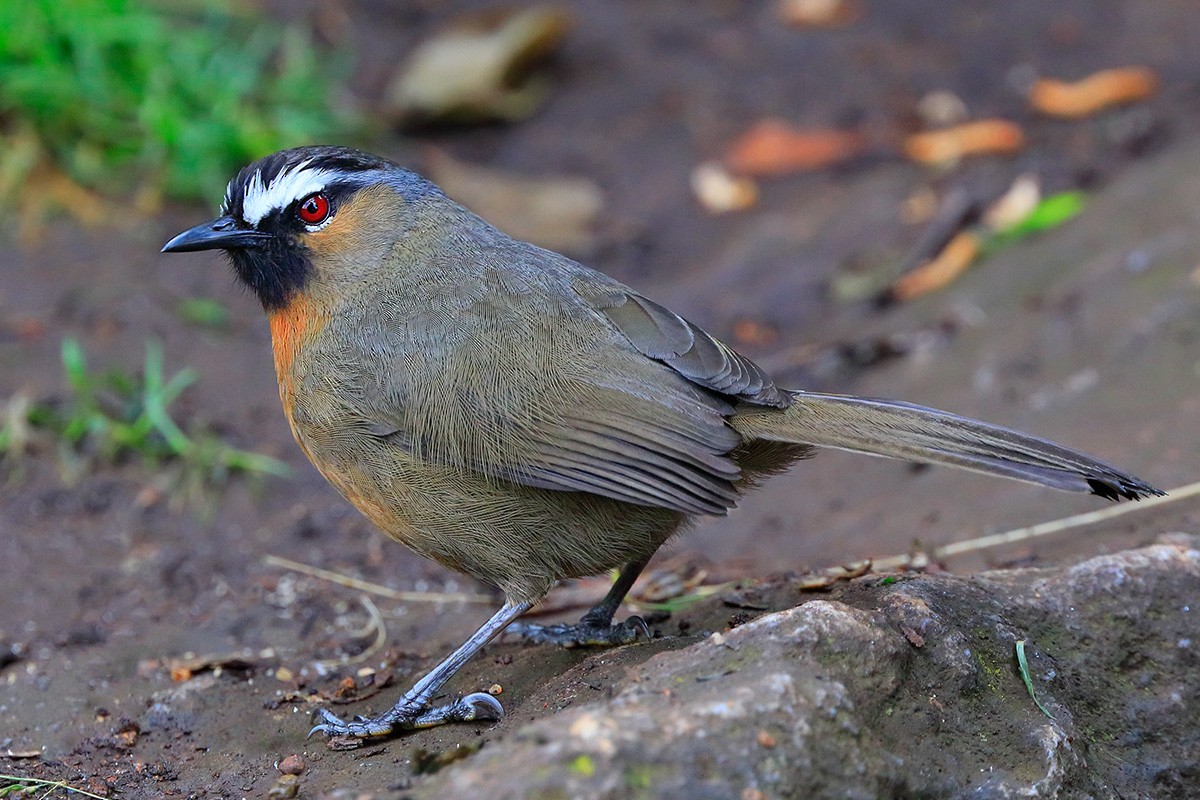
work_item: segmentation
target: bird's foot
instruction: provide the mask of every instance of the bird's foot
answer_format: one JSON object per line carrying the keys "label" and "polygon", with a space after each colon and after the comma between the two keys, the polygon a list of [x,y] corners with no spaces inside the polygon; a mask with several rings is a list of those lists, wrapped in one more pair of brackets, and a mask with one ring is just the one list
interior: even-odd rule
{"label": "bird's foot", "polygon": [[313,716],[320,721],[308,733],[309,738],[317,733],[323,733],[332,740],[337,738],[340,746],[346,749],[359,746],[365,740],[388,736],[395,733],[426,728],[453,722],[492,721],[501,719],[504,715],[503,707],[493,696],[483,693],[472,693],[447,704],[432,708],[416,705],[404,700],[382,715],[371,718],[356,716],[352,721],[344,721],[326,709],[318,708]]}
{"label": "bird's foot", "polygon": [[618,624],[594,621],[585,616],[580,622],[572,624],[541,625],[532,623],[514,622],[506,628],[505,633],[521,636],[525,642],[535,644],[552,644],[567,648],[584,647],[607,647],[634,643],[641,635],[650,640],[652,636],[646,621],[636,615]]}

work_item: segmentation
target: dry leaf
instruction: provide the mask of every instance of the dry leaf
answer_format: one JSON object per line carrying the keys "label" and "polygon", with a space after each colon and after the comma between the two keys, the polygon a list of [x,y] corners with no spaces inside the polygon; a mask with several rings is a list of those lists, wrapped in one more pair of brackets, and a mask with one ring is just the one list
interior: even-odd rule
{"label": "dry leaf", "polygon": [[150,659],[139,663],[139,674],[150,675],[161,668],[166,668],[173,682],[186,682],[202,672],[220,673],[225,670],[244,672],[254,669],[261,662],[252,651],[244,650],[239,652],[196,655],[190,652],[178,657],[162,659]]}
{"label": "dry leaf", "polygon": [[683,569],[657,569],[639,578],[630,594],[635,600],[650,603],[662,603],[687,594],[703,584],[708,575],[707,571],[703,569],[693,571],[685,566]]}
{"label": "dry leaf", "polygon": [[707,162],[696,167],[691,176],[691,187],[698,200],[705,209],[713,213],[721,213],[748,208],[756,204],[758,199],[758,187],[751,178],[731,175],[721,164],[714,162]]}
{"label": "dry leaf", "polygon": [[888,297],[899,302],[907,301],[941,288],[951,283],[969,267],[981,251],[979,237],[968,231],[957,233],[936,256],[900,278],[890,288]]}
{"label": "dry leaf", "polygon": [[751,319],[740,319],[734,323],[733,330],[734,338],[738,344],[764,347],[772,345],[778,340],[779,334],[777,329],[766,323]]}
{"label": "dry leaf", "polygon": [[794,583],[800,590],[811,590],[828,588],[839,582],[848,581],[865,575],[871,571],[872,563],[870,559],[835,567],[827,568],[818,572],[809,573],[796,579]]}
{"label": "dry leaf", "polygon": [[856,0],[779,0],[778,13],[784,23],[801,27],[820,27],[843,26],[853,23],[862,17],[862,4]]}
{"label": "dry leaf", "polygon": [[547,93],[547,85],[532,72],[532,67],[553,52],[572,25],[572,17],[564,7],[546,6],[512,11],[494,11],[465,15],[414,49],[387,88],[383,111],[401,124],[464,123],[499,120],[510,121],[526,118],[536,110]]}
{"label": "dry leaf", "polygon": [[42,755],[41,750],[13,750],[10,748],[0,753],[0,757],[16,760],[31,759],[40,759]]}
{"label": "dry leaf", "polygon": [[965,102],[957,95],[947,90],[935,90],[924,95],[917,103],[917,112],[925,124],[932,127],[936,127],[960,124],[968,119],[969,113]]}
{"label": "dry leaf", "polygon": [[1040,182],[1035,174],[1023,174],[1016,178],[1010,188],[985,211],[982,218],[985,225],[993,231],[1001,232],[1009,229],[1028,218],[1041,201]]}
{"label": "dry leaf", "polygon": [[1038,79],[1031,88],[1029,98],[1032,107],[1041,113],[1061,118],[1076,119],[1087,117],[1114,106],[1139,102],[1153,95],[1158,90],[1159,82],[1156,72],[1146,67],[1128,67],[1100,71],[1074,83],[1045,78]]}
{"label": "dry leaf", "polygon": [[906,139],[904,149],[910,159],[926,165],[942,165],[953,164],[970,155],[998,154],[1011,154],[1019,151],[1025,144],[1024,134],[1017,124],[1003,119],[990,119],[977,121],[935,131],[930,131],[911,135]]}
{"label": "dry leaf", "polygon": [[730,147],[723,161],[733,171],[749,175],[777,175],[793,172],[818,169],[846,161],[863,153],[867,146],[867,139],[860,133],[827,129],[798,129],[778,120],[763,120],[741,135]]}

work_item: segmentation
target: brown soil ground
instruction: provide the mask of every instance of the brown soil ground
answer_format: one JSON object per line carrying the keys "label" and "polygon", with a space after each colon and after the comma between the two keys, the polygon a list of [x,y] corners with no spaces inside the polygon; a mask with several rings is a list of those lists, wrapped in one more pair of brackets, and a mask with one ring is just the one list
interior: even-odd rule
{"label": "brown soil ground", "polygon": [[[596,249],[585,259],[731,341],[747,319],[771,330],[770,342],[737,342],[787,385],[897,397],[1002,422],[1095,452],[1168,489],[1200,474],[1196,392],[1197,289],[1187,278],[1200,260],[1195,193],[1169,190],[1200,166],[1191,144],[1200,130],[1200,15],[1184,0],[961,2],[909,0],[870,4],[863,19],[841,30],[797,31],[779,25],[771,2],[589,2],[572,4],[578,24],[552,65],[555,93],[539,115],[521,124],[380,140],[374,148],[419,169],[433,145],[461,159],[535,174],[578,173],[597,179],[607,197]],[[0,248],[0,395],[62,396],[59,342],[68,335],[83,341],[93,364],[137,370],[149,338],[164,343],[168,368],[196,367],[202,378],[178,403],[178,418],[208,423],[237,445],[270,453],[296,466],[295,478],[231,483],[200,513],[150,489],[162,480],[136,464],[102,467],[66,484],[53,451],[27,456],[2,487],[0,515],[0,772],[66,779],[93,791],[131,798],[264,796],[278,776],[274,763],[292,752],[305,754],[304,797],[347,785],[377,797],[402,796],[414,779],[414,758],[497,735],[619,680],[626,665],[689,640],[678,635],[729,623],[708,612],[659,622],[660,641],[601,655],[500,644],[468,666],[452,686],[467,689],[501,683],[510,717],[497,728],[433,730],[346,755],[304,740],[311,691],[357,699],[390,672],[391,685],[350,712],[378,710],[490,613],[488,605],[377,602],[387,623],[383,649],[356,631],[369,621],[358,592],[265,564],[271,553],[404,590],[488,591],[386,542],[302,461],[279,410],[264,319],[217,258],[160,256],[161,243],[208,212],[183,207],[114,228],[86,229],[59,219],[38,242]],[[915,540],[931,546],[1096,508],[1096,499],[840,454],[824,454],[774,481],[726,519],[706,521],[663,553],[664,564],[702,563],[713,578],[753,578],[905,552]],[[893,137],[913,128],[915,100],[935,88],[957,92],[975,117],[1004,116],[1025,124],[1031,144],[1018,158],[977,161],[937,176],[879,153],[842,168],[765,182],[760,205],[745,213],[712,218],[691,198],[687,176],[754,121],[770,115],[818,127],[858,125]],[[835,302],[827,288],[848,265],[898,259],[922,234],[898,212],[905,199],[924,186],[994,191],[1022,172],[1038,172],[1051,189],[1084,187],[1097,198],[1080,221],[986,260],[954,287],[899,308]],[[1155,67],[1164,85],[1151,103],[1077,124],[1037,119],[1011,84],[1024,68],[1073,79],[1105,67],[1136,63]],[[339,6],[345,39],[358,53],[357,94],[370,105],[401,54],[470,3],[349,1]],[[949,568],[1060,561],[1143,543],[1170,529],[1197,530],[1195,502],[1036,544],[952,561]],[[231,310],[232,324],[219,332],[188,326],[174,311],[180,298],[216,297]],[[196,667],[192,680],[171,681],[168,658],[215,653],[221,670]],[[848,359],[849,343],[906,342],[906,352],[893,358]],[[346,690],[361,666],[387,667]],[[318,670],[317,661],[344,656],[350,666]],[[282,3],[278,13],[310,13]]]}

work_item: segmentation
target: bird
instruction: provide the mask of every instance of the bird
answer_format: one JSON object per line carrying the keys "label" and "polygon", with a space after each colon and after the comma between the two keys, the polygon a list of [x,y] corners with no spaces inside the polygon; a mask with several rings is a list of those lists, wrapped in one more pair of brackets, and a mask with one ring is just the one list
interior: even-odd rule
{"label": "bird", "polygon": [[[499,610],[380,715],[344,720],[322,708],[310,733],[354,743],[445,723],[499,720],[505,711],[493,696],[477,691],[435,707],[441,689],[465,662],[507,627],[531,641],[573,646],[625,644],[649,632],[638,618],[613,623],[620,603],[659,546],[702,516],[726,514],[754,486],[825,447],[947,466],[1118,500],[1164,494],[1139,478],[1088,455],[1032,435],[907,402],[785,389],[759,365],[684,318],[618,281],[557,253],[510,237],[446,195],[433,183],[396,163],[349,147],[324,145],[285,149],[244,166],[229,183],[217,217],[184,231],[166,243],[163,252],[224,251],[237,278],[256,295],[267,315],[281,403],[295,440],[318,471],[381,531],[420,554],[495,587],[505,598]],[[608,595],[575,624],[540,626],[517,622],[558,580],[619,571]]]}

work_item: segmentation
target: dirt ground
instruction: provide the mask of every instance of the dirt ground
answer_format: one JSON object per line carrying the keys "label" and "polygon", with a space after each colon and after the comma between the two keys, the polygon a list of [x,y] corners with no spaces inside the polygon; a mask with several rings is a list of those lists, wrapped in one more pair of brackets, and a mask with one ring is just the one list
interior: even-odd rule
{"label": "dirt ground", "polygon": [[[1169,490],[1200,475],[1196,348],[1200,233],[1194,176],[1200,173],[1200,15],[1184,0],[863,3],[864,17],[843,29],[802,31],[780,25],[771,2],[572,3],[577,24],[551,65],[554,91],[542,112],[517,125],[379,138],[373,148],[420,170],[434,147],[459,159],[535,174],[581,174],[598,181],[606,197],[594,250],[584,259],[736,344],[789,385],[908,399],[1022,428],[1096,453]],[[263,796],[276,783],[280,758],[304,754],[304,798],[345,786],[375,797],[402,797],[432,757],[497,736],[615,681],[627,666],[729,622],[710,611],[678,614],[656,625],[666,639],[602,655],[497,644],[462,672],[454,687],[502,686],[509,719],[495,728],[433,730],[347,754],[304,740],[313,691],[334,704],[382,693],[338,711],[378,710],[490,613],[487,603],[407,603],[376,598],[388,638],[380,643],[362,594],[264,562],[272,554],[404,590],[479,593],[489,591],[386,542],[304,463],[279,411],[265,321],[216,256],[160,256],[161,243],[212,210],[180,207],[113,228],[85,229],[62,218],[37,243],[0,247],[0,395],[61,396],[60,340],[79,337],[94,364],[138,368],[148,339],[162,341],[169,370],[192,365],[202,378],[179,402],[179,418],[206,421],[237,445],[273,454],[296,467],[294,478],[232,483],[200,514],[145,490],[158,479],[135,464],[98,469],[66,485],[53,452],[32,455],[0,492],[0,772],[66,780],[97,793],[133,798]],[[968,475],[824,453],[774,481],[726,519],[706,521],[660,556],[666,564],[702,564],[713,578],[751,579],[906,552],[915,540],[933,546],[1096,508],[1098,501]],[[1030,146],[1013,158],[981,160],[938,174],[877,154],[831,170],[765,181],[755,209],[714,218],[698,206],[688,187],[688,175],[759,118],[774,116],[817,127],[853,125],[898,136],[914,128],[916,101],[935,88],[955,91],[975,117],[1004,116],[1026,125]],[[985,260],[950,289],[895,308],[835,300],[828,288],[848,266],[902,257],[923,232],[899,213],[905,199],[924,187],[994,191],[1025,171],[1038,173],[1050,189],[1084,188],[1095,198],[1080,220]],[[278,4],[277,13],[330,15],[359,56],[355,92],[366,105],[377,102],[395,60],[470,2]],[[1029,70],[1069,78],[1128,63],[1154,67],[1163,87],[1150,102],[1081,123],[1038,119],[1012,84]],[[1074,534],[950,562],[949,569],[1061,561],[1147,542],[1167,530],[1197,531],[1200,506],[1185,502]],[[217,297],[233,316],[223,332],[191,327],[174,310],[187,297]],[[903,344],[892,358],[846,357],[880,341]],[[739,341],[738,324],[749,320],[772,333],[762,341]]]}

